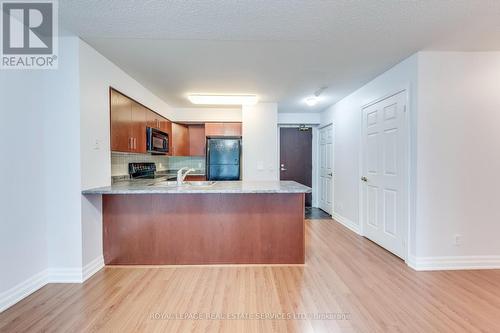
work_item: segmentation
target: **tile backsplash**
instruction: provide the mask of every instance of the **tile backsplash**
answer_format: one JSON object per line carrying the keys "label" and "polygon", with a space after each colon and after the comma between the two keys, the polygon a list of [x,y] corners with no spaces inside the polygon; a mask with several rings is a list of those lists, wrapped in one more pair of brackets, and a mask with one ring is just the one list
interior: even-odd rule
{"label": "tile backsplash", "polygon": [[160,155],[152,155],[140,154],[126,153],[112,152],[111,158],[111,162],[112,176],[117,176],[128,175],[128,164],[135,162],[154,162],[156,165],[158,171],[168,170],[168,157]]}
{"label": "tile backsplash", "polygon": [[195,156],[191,157],[170,157],[169,160],[169,165],[168,169],[173,170],[177,170],[183,167],[185,167],[192,168],[196,170],[200,170],[204,171],[205,169],[205,157],[202,157]]}
{"label": "tile backsplash", "polygon": [[111,157],[112,177],[119,176],[128,175],[128,164],[135,162],[154,162],[158,171],[173,170],[177,170],[183,167],[193,168],[197,170],[205,170],[205,157],[172,157],[160,155],[152,155],[128,153],[112,152]]}

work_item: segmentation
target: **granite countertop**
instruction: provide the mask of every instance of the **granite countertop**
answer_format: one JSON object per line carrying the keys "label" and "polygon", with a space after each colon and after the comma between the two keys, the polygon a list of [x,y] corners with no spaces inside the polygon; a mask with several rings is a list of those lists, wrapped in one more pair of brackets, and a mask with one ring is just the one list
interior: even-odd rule
{"label": "granite countertop", "polygon": [[[171,170],[162,170],[158,171],[155,173],[157,178],[155,179],[175,179],[177,176],[177,171],[179,170],[173,170],[169,169]],[[130,176],[128,174],[124,175],[112,176],[112,184],[130,180]],[[193,172],[191,172],[187,175],[192,176],[205,176],[206,174],[205,170],[198,169]]]}
{"label": "granite countertop", "polygon": [[213,185],[195,186],[186,185],[180,186],[172,185],[168,186],[164,181],[154,180],[133,180],[116,183],[111,186],[90,189],[82,191],[82,194],[171,194],[194,193],[309,193],[313,190],[311,188],[293,181],[216,181]]}

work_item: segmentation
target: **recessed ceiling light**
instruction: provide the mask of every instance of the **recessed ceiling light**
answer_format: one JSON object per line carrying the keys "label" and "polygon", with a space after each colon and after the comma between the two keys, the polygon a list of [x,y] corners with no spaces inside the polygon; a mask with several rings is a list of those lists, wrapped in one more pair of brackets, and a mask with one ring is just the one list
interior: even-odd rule
{"label": "recessed ceiling light", "polygon": [[203,94],[192,94],[188,95],[188,99],[194,104],[205,105],[253,105],[257,103],[258,99],[256,95],[225,95]]}
{"label": "recessed ceiling light", "polygon": [[312,97],[310,97],[305,100],[305,101],[307,105],[313,107],[311,106],[315,106],[318,102],[318,98],[314,96]]}

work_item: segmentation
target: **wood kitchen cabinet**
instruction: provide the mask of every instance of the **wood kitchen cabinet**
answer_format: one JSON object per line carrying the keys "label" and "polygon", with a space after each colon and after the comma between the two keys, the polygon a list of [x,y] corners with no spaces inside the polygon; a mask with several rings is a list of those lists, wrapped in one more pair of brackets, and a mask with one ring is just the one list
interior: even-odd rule
{"label": "wood kitchen cabinet", "polygon": [[158,114],[150,110],[148,110],[147,115],[147,127],[155,128],[157,129],[161,129],[162,121],[166,120]]}
{"label": "wood kitchen cabinet", "polygon": [[124,152],[147,153],[146,127],[151,127],[162,130],[169,135],[169,151],[172,151],[172,123],[167,119],[163,117],[139,103],[113,89],[110,89],[111,149],[113,151]]}
{"label": "wood kitchen cabinet", "polygon": [[171,156],[189,156],[189,133],[188,126],[176,123],[172,123],[172,132],[171,139],[172,145]]}
{"label": "wood kitchen cabinet", "polygon": [[205,123],[205,136],[241,136],[242,134],[241,123],[225,123],[219,122],[221,123]]}
{"label": "wood kitchen cabinet", "polygon": [[162,119],[160,122],[160,130],[168,134],[169,140],[169,150],[168,155],[172,155],[173,147],[173,143],[172,126],[172,122],[167,119],[162,117]]}
{"label": "wood kitchen cabinet", "polygon": [[111,151],[146,153],[146,109],[134,101],[114,90],[111,90],[110,95],[111,145]]}
{"label": "wood kitchen cabinet", "polygon": [[206,181],[206,176],[204,175],[190,175],[188,174],[185,179],[187,181]]}
{"label": "wood kitchen cabinet", "polygon": [[131,123],[130,134],[132,141],[132,151],[139,153],[146,153],[146,124],[147,114],[149,110],[135,101],[132,101]]}
{"label": "wood kitchen cabinet", "polygon": [[110,111],[111,143],[111,150],[113,151],[128,152],[132,150],[130,133],[131,119],[131,109],[132,105],[130,100],[124,96],[113,90],[110,91],[110,105],[111,113]]}
{"label": "wood kitchen cabinet", "polygon": [[188,125],[189,143],[189,156],[205,156],[206,145],[205,126],[203,125]]}

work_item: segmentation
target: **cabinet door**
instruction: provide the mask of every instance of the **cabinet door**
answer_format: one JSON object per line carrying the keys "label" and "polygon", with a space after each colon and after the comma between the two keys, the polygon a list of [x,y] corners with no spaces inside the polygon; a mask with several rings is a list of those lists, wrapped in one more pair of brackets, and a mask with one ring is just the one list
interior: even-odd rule
{"label": "cabinet door", "polygon": [[224,124],[222,123],[206,123],[205,126],[205,135],[208,136],[223,136],[224,134]]}
{"label": "cabinet door", "polygon": [[160,129],[161,127],[161,123],[162,117],[156,113],[148,109],[147,114],[147,126],[153,128]]}
{"label": "cabinet door", "polygon": [[185,179],[187,181],[206,181],[206,176],[204,175],[190,175],[188,174]]}
{"label": "cabinet door", "polygon": [[206,136],[241,136],[242,131],[241,127],[241,123],[235,123],[206,123],[205,126],[205,130]]}
{"label": "cabinet door", "polygon": [[172,156],[189,156],[189,139],[188,126],[182,125],[176,123],[172,123]]}
{"label": "cabinet door", "polygon": [[224,123],[224,135],[227,136],[241,136],[242,134],[242,128],[241,123]]}
{"label": "cabinet door", "polygon": [[204,125],[188,125],[189,135],[189,156],[205,156],[206,152],[205,151],[206,144],[205,127]]}
{"label": "cabinet door", "polygon": [[110,108],[111,140],[111,151],[128,152],[132,152],[132,141],[130,133],[131,131],[131,118],[132,106],[131,102],[128,98],[113,90],[111,90],[110,98],[111,98]]}
{"label": "cabinet door", "polygon": [[144,107],[136,102],[132,102],[132,118],[131,127],[132,149],[135,152],[142,153],[146,153],[146,130],[147,116],[148,110]]}

